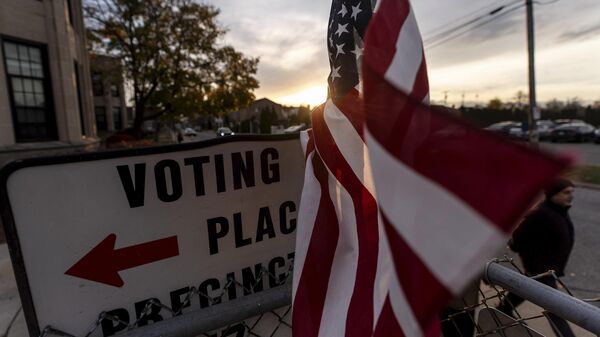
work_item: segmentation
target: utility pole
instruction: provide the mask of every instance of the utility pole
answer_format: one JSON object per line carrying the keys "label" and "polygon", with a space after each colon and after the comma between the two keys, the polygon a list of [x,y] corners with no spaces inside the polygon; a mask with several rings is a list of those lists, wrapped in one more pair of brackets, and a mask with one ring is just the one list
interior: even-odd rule
{"label": "utility pole", "polygon": [[534,47],[535,49],[534,32],[533,0],[526,0],[527,20],[527,31],[528,53],[529,75],[529,95],[528,130],[529,141],[537,143],[538,139],[537,134],[535,133],[536,125],[535,121],[536,119],[537,106],[536,101],[535,66]]}

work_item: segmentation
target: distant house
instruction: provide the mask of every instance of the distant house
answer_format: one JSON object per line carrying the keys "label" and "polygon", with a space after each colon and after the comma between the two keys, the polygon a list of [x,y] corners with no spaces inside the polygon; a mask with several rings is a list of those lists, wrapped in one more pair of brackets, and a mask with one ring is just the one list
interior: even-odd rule
{"label": "distant house", "polygon": [[98,144],[96,136],[88,55],[85,48],[85,39],[81,0],[58,1],[2,0],[0,4],[0,164],[12,159],[68,152]]}
{"label": "distant house", "polygon": [[250,128],[250,132],[257,132],[258,128],[258,122],[260,118],[261,111],[268,109],[272,109],[277,115],[279,119],[284,119],[284,109],[282,105],[274,102],[266,98],[262,98],[257,100],[252,103],[247,107],[237,111],[229,114],[228,118],[230,123],[235,127],[239,126],[245,122],[249,122]]}
{"label": "distant house", "polygon": [[124,88],[124,83],[121,63],[118,58],[103,55],[91,54],[90,60],[92,87],[92,91],[94,98],[94,112],[97,130],[99,135],[102,136],[128,127],[133,118],[127,113],[132,111],[127,109],[126,104]]}

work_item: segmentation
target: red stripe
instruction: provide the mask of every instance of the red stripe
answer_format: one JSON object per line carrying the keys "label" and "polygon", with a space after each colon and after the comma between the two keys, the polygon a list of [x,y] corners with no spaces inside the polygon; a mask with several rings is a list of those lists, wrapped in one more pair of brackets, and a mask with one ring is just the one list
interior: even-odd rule
{"label": "red stripe", "polygon": [[426,62],[424,52],[423,52],[422,56],[422,60],[414,82],[412,91],[410,94],[410,96],[421,102],[425,99],[429,93],[428,77],[427,70]]}
{"label": "red stripe", "polygon": [[319,206],[305,261],[294,300],[292,321],[294,336],[317,337],[319,330],[331,271],[332,263],[334,257],[339,235],[339,226],[335,209],[329,194],[328,173],[319,157],[315,155],[312,160],[314,173],[319,183],[321,191]]}
{"label": "red stripe", "polygon": [[[390,246],[397,277],[403,290],[407,300],[422,330],[427,333],[437,321],[438,314],[448,301],[452,299],[452,295],[438,280],[424,264],[411,248],[397,232],[382,211],[383,223]],[[428,245],[427,241],[415,244]]]}
{"label": "red stripe", "polygon": [[373,16],[367,31],[365,39],[365,45],[363,67],[367,59],[372,60],[371,64],[378,73],[384,75],[392,61],[396,51],[396,42],[399,36],[400,31],[406,20],[410,12],[410,6],[408,1],[396,0],[382,1],[378,10]]}
{"label": "red stripe", "polygon": [[356,131],[364,141],[364,123],[365,121],[363,105],[363,100],[359,97],[359,93],[356,89],[352,89],[349,93],[340,100],[336,100],[335,104],[342,113],[343,113],[353,126]]}
{"label": "red stripe", "polygon": [[308,139],[306,147],[305,159],[305,163],[307,161],[310,154],[311,153],[314,151],[314,137],[312,129],[308,129],[310,130],[307,130]]}
{"label": "red stripe", "polygon": [[[501,137],[470,127],[456,118],[434,108],[426,106],[397,90],[371,69],[368,62],[363,70],[365,87],[365,108],[368,112],[367,117],[367,126],[373,136],[391,155],[428,179],[439,184],[476,210],[507,233],[513,225],[525,211],[542,186],[563,170],[567,166],[567,161],[542,155],[527,148],[507,141]],[[413,123],[416,117],[427,123]]]}
{"label": "red stripe", "polygon": [[390,301],[389,296],[386,299],[373,334],[373,337],[388,337],[392,336],[397,337],[406,337],[400,326],[393,311]]}
{"label": "red stripe", "polygon": [[377,212],[377,205],[374,198],[358,178],[341,153],[326,125],[323,116],[323,111],[315,111],[312,116],[313,129],[315,133],[315,144],[319,154],[326,165],[340,183],[348,192],[352,198],[355,210],[356,226],[358,241],[358,263],[354,288],[347,316],[346,336],[366,336],[372,334],[373,322],[373,295],[375,275],[377,267],[378,241]]}

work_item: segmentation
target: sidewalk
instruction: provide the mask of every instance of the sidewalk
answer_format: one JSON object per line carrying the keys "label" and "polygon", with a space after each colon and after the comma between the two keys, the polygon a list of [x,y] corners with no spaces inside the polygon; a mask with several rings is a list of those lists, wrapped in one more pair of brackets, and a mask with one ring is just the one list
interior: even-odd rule
{"label": "sidewalk", "polygon": [[[9,254],[7,244],[0,244],[0,337],[29,337],[24,318],[13,272]],[[549,337],[555,337],[545,317],[528,321],[529,327],[543,335]],[[532,317],[540,313],[542,309],[527,301],[518,308],[519,313],[524,317]],[[573,330],[578,337],[594,337],[593,334],[576,326],[571,324]]]}
{"label": "sidewalk", "polygon": [[5,244],[0,244],[0,337],[27,337],[28,334],[22,310],[21,309],[21,304],[11,263],[7,245]]}

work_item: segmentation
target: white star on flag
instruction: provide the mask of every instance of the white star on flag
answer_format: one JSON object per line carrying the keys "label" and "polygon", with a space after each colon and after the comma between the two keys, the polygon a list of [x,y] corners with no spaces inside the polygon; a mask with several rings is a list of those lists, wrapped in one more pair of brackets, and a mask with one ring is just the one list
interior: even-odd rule
{"label": "white star on flag", "polygon": [[349,33],[349,32],[346,27],[349,25],[347,24],[343,24],[345,25],[338,24],[338,28],[335,34],[339,37],[344,33]]}
{"label": "white star on flag", "polygon": [[345,6],[345,5],[342,4],[342,8],[338,13],[339,15],[340,13],[343,18],[347,13],[348,12]]}
{"label": "white star on flag", "polygon": [[340,71],[341,66],[337,66],[339,67],[332,67],[332,69],[330,77],[333,82],[336,78],[340,78],[339,69]]}
{"label": "white star on flag", "polygon": [[354,18],[352,19],[357,20],[357,16],[362,10],[360,8],[360,2],[358,5],[354,6],[352,6],[352,11],[351,18]]}
{"label": "white star on flag", "polygon": [[345,51],[344,53],[343,48],[345,44],[343,42],[342,44],[336,45],[336,50],[337,48],[336,54],[336,58],[341,54],[345,54]]}
{"label": "white star on flag", "polygon": [[359,60],[357,59],[363,55],[363,48],[361,48],[357,45],[355,45],[355,49],[351,52],[354,54],[355,54],[357,60]]}

